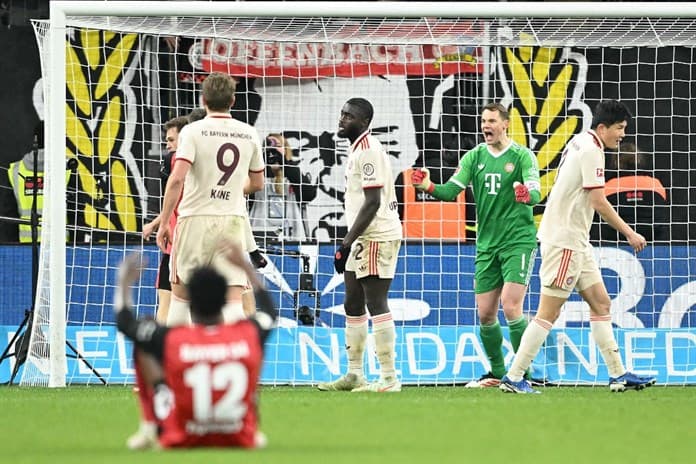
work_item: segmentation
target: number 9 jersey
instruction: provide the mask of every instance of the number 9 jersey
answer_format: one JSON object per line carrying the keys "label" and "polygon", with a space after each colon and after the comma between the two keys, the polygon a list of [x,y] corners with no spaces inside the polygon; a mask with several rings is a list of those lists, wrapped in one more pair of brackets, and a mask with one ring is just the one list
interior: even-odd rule
{"label": "number 9 jersey", "polygon": [[176,162],[188,162],[191,166],[185,180],[182,198],[178,209],[180,217],[199,215],[226,216],[231,215],[245,216],[248,212],[243,190],[249,172],[261,172],[265,170],[258,133],[255,128],[226,114],[219,113],[210,115],[203,119],[185,126],[180,133],[176,158]]}

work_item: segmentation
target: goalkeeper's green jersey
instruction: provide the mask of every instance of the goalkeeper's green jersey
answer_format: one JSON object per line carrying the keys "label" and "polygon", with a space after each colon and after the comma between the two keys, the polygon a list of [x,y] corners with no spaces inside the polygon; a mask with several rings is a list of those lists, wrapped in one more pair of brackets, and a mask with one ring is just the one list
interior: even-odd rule
{"label": "goalkeeper's green jersey", "polygon": [[[540,200],[540,180],[537,160],[531,150],[512,141],[507,149],[497,156],[493,156],[484,142],[469,151],[461,158],[458,169],[446,184],[436,186],[432,194],[436,198],[451,200],[471,183],[476,204],[477,224],[477,249],[484,250],[500,247],[523,245],[536,246],[536,228],[533,217],[532,205]],[[513,182],[524,183],[530,191],[531,204],[516,203]]]}

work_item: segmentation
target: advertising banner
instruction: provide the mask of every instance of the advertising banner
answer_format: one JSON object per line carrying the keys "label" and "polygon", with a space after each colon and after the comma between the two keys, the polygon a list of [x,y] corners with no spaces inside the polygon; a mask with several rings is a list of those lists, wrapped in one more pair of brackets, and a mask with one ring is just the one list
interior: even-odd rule
{"label": "advertising banner", "polygon": [[[489,366],[475,326],[397,327],[397,371],[404,384],[464,384],[488,371]],[[344,346],[344,329],[324,327],[278,328],[268,341],[261,379],[262,383],[274,385],[296,385],[313,384],[334,379],[346,372],[347,362]],[[658,382],[675,384],[696,383],[696,329],[616,329],[616,336],[626,368],[640,375],[655,376]],[[532,376],[563,384],[600,384],[608,382],[608,372],[587,328],[565,328],[552,331],[532,366]],[[110,383],[134,383],[134,371],[131,344],[112,326],[90,328],[70,326],[68,330],[68,341],[91,365],[73,357],[68,357],[68,377],[72,383],[100,383],[95,371]],[[380,373],[371,338],[366,351],[366,371],[369,378],[375,379]],[[9,380],[15,359],[0,364],[0,383]],[[13,327],[0,325],[0,339],[9,340],[13,334]],[[506,334],[504,345],[507,364],[512,359],[512,349]],[[66,345],[67,355],[77,354]]]}

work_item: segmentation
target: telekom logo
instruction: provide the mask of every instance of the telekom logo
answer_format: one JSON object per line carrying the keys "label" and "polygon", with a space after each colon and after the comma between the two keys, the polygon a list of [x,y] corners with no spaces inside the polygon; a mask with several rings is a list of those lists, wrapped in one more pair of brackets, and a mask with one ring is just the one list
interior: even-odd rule
{"label": "telekom logo", "polygon": [[484,184],[487,189],[489,194],[493,195],[497,195],[500,188],[501,174],[499,173],[485,173],[485,182]]}

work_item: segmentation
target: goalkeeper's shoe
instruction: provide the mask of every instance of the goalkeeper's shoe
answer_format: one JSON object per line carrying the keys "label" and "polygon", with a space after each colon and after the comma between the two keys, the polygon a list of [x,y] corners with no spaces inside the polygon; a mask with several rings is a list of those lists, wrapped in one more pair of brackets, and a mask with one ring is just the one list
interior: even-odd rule
{"label": "goalkeeper's shoe", "polygon": [[391,377],[393,378],[381,379],[377,382],[372,383],[353,389],[352,392],[363,392],[386,393],[393,393],[401,391],[401,382],[395,377]]}
{"label": "goalkeeper's shoe", "polygon": [[157,425],[152,422],[141,422],[138,430],[127,439],[126,446],[131,450],[144,450],[158,447]]}
{"label": "goalkeeper's shoe", "polygon": [[642,377],[627,371],[626,373],[621,376],[614,378],[610,378],[609,383],[610,392],[622,392],[628,389],[640,390],[653,385],[657,382],[654,377]]}
{"label": "goalkeeper's shoe", "polygon": [[505,375],[500,382],[499,389],[506,393],[533,394],[539,394],[542,393],[532,388],[530,383],[525,379],[515,382],[510,379]]}
{"label": "goalkeeper's shoe", "polygon": [[350,391],[365,386],[367,383],[363,376],[359,376],[353,373],[349,373],[333,382],[319,383],[317,387],[320,391]]}
{"label": "goalkeeper's shoe", "polygon": [[500,379],[496,377],[490,372],[488,372],[476,380],[473,380],[465,384],[465,388],[483,388],[498,387],[501,383]]}

